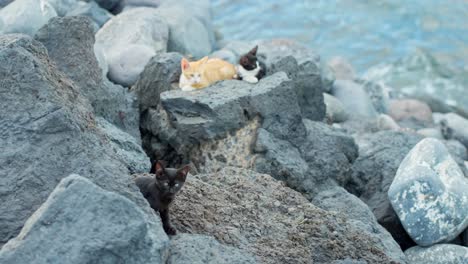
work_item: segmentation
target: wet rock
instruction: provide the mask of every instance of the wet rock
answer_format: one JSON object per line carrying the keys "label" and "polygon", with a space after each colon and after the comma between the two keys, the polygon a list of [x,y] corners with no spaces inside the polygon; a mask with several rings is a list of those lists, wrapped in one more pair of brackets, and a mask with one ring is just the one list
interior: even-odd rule
{"label": "wet rock", "polygon": [[138,206],[128,199],[120,195],[105,190],[97,186],[87,179],[77,175],[72,175],[65,178],[60,182],[42,206],[29,218],[18,237],[11,240],[0,250],[0,262],[5,264],[24,263],[61,263],[65,258],[67,263],[119,263],[163,263],[169,241],[162,228],[160,223],[157,224],[142,211]]}
{"label": "wet rock", "polygon": [[343,185],[347,190],[361,199],[368,205],[376,217],[379,223],[388,230],[403,249],[407,248],[415,244],[406,233],[391,206],[387,193],[400,163],[408,153],[422,138],[416,134],[410,133],[391,131],[383,131],[371,134],[364,134],[356,137],[356,142],[359,147],[359,155],[352,165],[352,174],[350,180]]}
{"label": "wet rock", "polygon": [[273,179],[269,176],[242,169],[226,168],[217,173],[196,175],[189,178],[174,203],[172,210],[174,222],[177,229],[182,232],[214,236],[221,243],[241,249],[255,256],[262,263],[328,263],[349,258],[365,261],[370,263],[398,261],[388,254],[378,240],[342,217],[315,207],[299,193],[286,187],[280,182]]}
{"label": "wet rock", "polygon": [[114,17],[103,26],[96,34],[96,43],[102,47],[109,67],[109,78],[116,83],[126,86],[130,86],[134,84],[150,59],[159,52],[166,52],[169,33],[167,23],[158,13],[155,9],[142,7],[126,11]]}
{"label": "wet rock", "polygon": [[468,188],[468,180],[464,175],[443,144],[436,139],[426,138],[417,144],[408,154],[400,165],[392,184],[389,189],[388,196],[393,207],[407,232],[418,245],[429,246],[439,242],[450,241],[460,234],[468,225],[468,196],[466,192]]}
{"label": "wet rock", "polygon": [[35,34],[37,30],[47,23],[50,18],[57,16],[57,14],[53,6],[47,2],[43,2],[35,0],[16,0],[11,3],[0,10],[0,19],[3,25],[0,29],[0,34],[17,33],[23,33],[31,36]]}
{"label": "wet rock", "polygon": [[448,244],[438,244],[430,247],[419,247],[419,246],[408,249],[405,253],[408,259],[408,263],[421,264],[425,264],[429,263],[434,264],[448,264],[465,263],[468,259],[468,248],[456,245]]}
{"label": "wet rock", "polygon": [[212,237],[201,235],[180,234],[171,240],[170,253],[166,263],[171,264],[198,264],[213,263],[211,264],[221,263],[244,264],[257,263],[254,257],[243,251],[233,247],[221,244]]}

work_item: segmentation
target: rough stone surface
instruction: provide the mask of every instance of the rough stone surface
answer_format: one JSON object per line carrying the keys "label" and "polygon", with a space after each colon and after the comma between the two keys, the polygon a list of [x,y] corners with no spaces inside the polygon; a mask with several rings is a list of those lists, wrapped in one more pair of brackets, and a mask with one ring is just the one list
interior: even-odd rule
{"label": "rough stone surface", "polygon": [[95,263],[163,263],[169,242],[160,225],[156,226],[154,222],[149,222],[144,212],[135,204],[123,196],[102,189],[83,177],[76,175],[72,175],[62,180],[44,203],[28,220],[19,235],[7,243],[0,251],[0,262],[5,264],[28,263]]}
{"label": "rough stone surface", "polygon": [[356,227],[360,228],[377,239],[381,245],[385,248],[385,252],[393,258],[401,263],[404,263],[406,258],[402,251],[389,232],[377,223],[377,220],[367,205],[357,197],[349,193],[341,187],[334,187],[334,188],[323,191],[316,195],[312,201],[313,204],[325,210],[343,214],[349,222],[354,223]]}
{"label": "rough stone surface", "polygon": [[346,121],[348,119],[348,115],[344,109],[344,107],[342,103],[335,97],[331,95],[324,93],[323,95],[326,108],[326,117],[327,121],[337,123]]}
{"label": "rough stone surface", "polygon": [[436,264],[463,264],[468,263],[468,248],[461,246],[449,244],[439,244],[429,247],[419,247],[419,246],[408,249],[405,253],[407,257],[409,263],[414,264],[429,264],[427,263]]}
{"label": "rough stone surface", "polygon": [[442,113],[435,113],[434,116],[434,121],[439,124],[445,127],[446,130],[443,137],[449,138],[453,138],[458,140],[468,148],[468,120],[454,113],[440,114]]}
{"label": "rough stone surface", "polygon": [[406,155],[422,138],[416,134],[410,133],[391,131],[383,131],[371,134],[366,134],[356,137],[356,142],[359,147],[359,155],[352,165],[352,177],[343,185],[347,190],[361,199],[368,205],[376,217],[379,223],[386,228],[400,245],[404,249],[414,245],[414,243],[406,233],[392,208],[387,196],[388,189],[392,182],[399,165]]}
{"label": "rough stone surface", "polygon": [[254,257],[247,253],[239,249],[221,244],[212,237],[201,235],[180,234],[171,240],[169,257],[166,263],[169,264],[217,264],[221,263],[238,264],[252,264],[257,263]]}
{"label": "rough stone surface", "polygon": [[[96,43],[101,46],[104,51],[106,59],[109,65],[109,76],[111,80],[125,86],[130,86],[135,82],[149,60],[158,53],[166,51],[169,33],[167,23],[158,13],[156,9],[143,7],[125,11],[114,17],[101,28],[96,35]],[[134,59],[127,63],[126,59],[131,58],[135,55]],[[133,55],[136,51],[138,53]]]}
{"label": "rough stone surface", "polygon": [[18,234],[26,220],[45,200],[60,180],[71,173],[77,173],[91,180],[104,189],[122,194],[140,206],[147,215],[148,220],[154,216],[129,175],[125,162],[120,159],[110,146],[109,138],[97,129],[92,107],[84,96],[80,94],[81,90],[63,74],[57,70],[47,55],[47,50],[42,44],[24,35],[5,35],[0,37],[0,92],[2,96],[0,103],[0,144],[2,148],[0,155],[0,214],[0,244],[4,243]]}
{"label": "rough stone surface", "polygon": [[332,94],[343,103],[346,111],[350,116],[351,118],[362,117],[369,118],[373,118],[377,117],[377,113],[375,109],[369,96],[361,85],[352,81],[344,80],[337,80],[334,84]]}
{"label": "rough stone surface", "polygon": [[386,253],[382,245],[377,239],[340,216],[315,207],[299,193],[288,188],[282,183],[273,179],[269,176],[245,170],[226,168],[217,173],[211,174],[200,174],[188,178],[173,206],[172,211],[175,226],[180,232],[210,235],[215,237],[220,242],[246,251],[257,257],[260,263],[327,263],[348,258],[364,261],[368,263],[388,263],[399,261]]}
{"label": "rough stone surface", "polygon": [[423,102],[417,100],[411,99],[400,99],[398,100],[391,100],[390,102],[389,115],[393,117],[397,121],[401,121],[407,119],[415,119],[419,121],[425,122],[429,124],[433,122],[432,116],[432,112],[428,105]]}
{"label": "rough stone surface", "polygon": [[65,14],[68,16],[86,16],[90,18],[96,23],[99,28],[103,26],[107,21],[113,17],[111,13],[104,9],[99,6],[96,2],[92,1],[92,2],[85,3],[87,2],[78,2],[78,4],[72,9]]}
{"label": "rough stone surface", "polygon": [[95,55],[94,45],[94,35],[91,22],[88,18],[82,17],[64,17],[62,18],[55,18],[37,32],[35,39],[43,43],[47,49],[50,58],[54,61],[55,65],[73,81],[78,85],[82,94],[87,97],[94,109],[95,114],[103,117],[120,128],[129,133],[140,141],[140,134],[138,128],[139,118],[136,99],[135,95],[122,87],[115,85],[103,78],[99,65]]}
{"label": "rough stone surface", "polygon": [[439,242],[450,241],[460,234],[468,225],[468,180],[455,162],[442,142],[431,138],[426,138],[420,142],[412,149],[401,163],[392,184],[389,189],[388,196],[393,207],[407,232],[418,245],[429,246]]}
{"label": "rough stone surface", "polygon": [[3,25],[0,29],[0,34],[17,33],[23,33],[31,36],[34,35],[37,30],[47,23],[50,18],[57,16],[57,14],[53,6],[46,2],[45,1],[41,8],[41,1],[35,0],[16,0],[0,10],[0,19]]}

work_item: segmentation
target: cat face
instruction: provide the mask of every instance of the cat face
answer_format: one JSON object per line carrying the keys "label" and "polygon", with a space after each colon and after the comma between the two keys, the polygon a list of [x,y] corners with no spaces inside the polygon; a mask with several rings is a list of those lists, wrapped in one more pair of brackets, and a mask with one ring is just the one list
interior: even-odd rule
{"label": "cat face", "polygon": [[187,165],[180,169],[169,168],[165,168],[162,162],[158,161],[154,167],[157,187],[165,194],[174,195],[180,190],[185,182],[187,174],[188,174],[190,167]]}
{"label": "cat face", "polygon": [[187,59],[183,58],[181,61],[181,69],[186,79],[189,83],[190,85],[194,85],[199,84],[202,80],[202,70],[201,66],[208,60],[208,56],[201,59],[201,60],[193,62],[189,62]]}
{"label": "cat face", "polygon": [[241,57],[239,61],[239,63],[245,70],[249,71],[253,70],[257,68],[257,58],[256,54],[257,52],[258,46],[255,46],[253,49],[246,54]]}

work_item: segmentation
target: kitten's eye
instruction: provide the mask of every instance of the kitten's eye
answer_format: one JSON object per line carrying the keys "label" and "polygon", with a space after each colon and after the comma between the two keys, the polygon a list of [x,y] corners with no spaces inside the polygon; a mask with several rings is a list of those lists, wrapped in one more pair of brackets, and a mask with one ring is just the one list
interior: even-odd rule
{"label": "kitten's eye", "polygon": [[178,187],[180,185],[177,183],[173,186]]}
{"label": "kitten's eye", "polygon": [[190,77],[194,78],[192,77],[196,76],[194,74],[190,74]]}
{"label": "kitten's eye", "polygon": [[169,185],[168,182],[164,182],[163,185],[166,187]]}

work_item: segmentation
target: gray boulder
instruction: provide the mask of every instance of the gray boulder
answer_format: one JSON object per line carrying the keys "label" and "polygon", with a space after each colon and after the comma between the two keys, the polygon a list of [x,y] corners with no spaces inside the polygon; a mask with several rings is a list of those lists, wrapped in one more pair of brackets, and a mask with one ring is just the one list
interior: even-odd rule
{"label": "gray boulder", "polygon": [[214,236],[219,242],[233,246],[245,251],[256,257],[259,263],[331,263],[336,260],[351,258],[369,263],[383,263],[400,262],[401,258],[396,258],[388,252],[376,236],[358,227],[347,218],[326,211],[316,207],[299,193],[287,187],[280,181],[276,181],[270,176],[243,169],[225,168],[218,172],[207,174],[200,174],[189,177],[174,204],[172,210],[175,227],[181,232]]}
{"label": "gray boulder", "polygon": [[221,263],[238,264],[252,264],[257,263],[254,257],[243,251],[233,247],[221,244],[215,239],[209,236],[201,235],[180,234],[171,240],[169,256],[166,264],[217,264]]}
{"label": "gray boulder", "polygon": [[427,263],[436,264],[463,264],[467,263],[468,259],[468,248],[461,246],[449,244],[438,244],[430,247],[419,247],[419,246],[408,249],[405,253],[407,257],[409,263],[416,264],[429,264]]}
{"label": "gray boulder", "polygon": [[358,197],[368,205],[376,217],[379,223],[388,230],[403,249],[407,248],[414,245],[414,243],[404,230],[388,199],[387,192],[394,178],[399,165],[406,155],[422,138],[416,134],[410,133],[391,131],[382,131],[377,133],[365,134],[356,137],[356,142],[359,147],[359,155],[352,165],[352,172],[351,176],[344,186],[347,190]]}
{"label": "gray boulder", "polygon": [[109,20],[114,16],[111,13],[104,9],[100,7],[97,3],[93,1],[87,3],[85,2],[81,2],[81,1],[77,3],[77,4],[73,9],[69,10],[66,14],[66,16],[86,16],[90,18],[97,24],[98,28],[100,28]]}
{"label": "gray boulder", "polygon": [[312,199],[313,204],[325,210],[343,214],[348,220],[350,222],[354,223],[356,227],[361,228],[365,232],[375,237],[380,243],[386,253],[392,256],[393,259],[398,260],[399,263],[405,263],[406,258],[402,251],[389,232],[377,223],[377,220],[367,205],[355,196],[349,193],[341,187],[336,187],[321,192]]}
{"label": "gray boulder", "polygon": [[448,114],[434,113],[434,122],[444,126],[445,130],[444,136],[448,138],[453,138],[459,141],[463,144],[468,148],[468,120],[455,113],[446,113]]}
{"label": "gray boulder", "polygon": [[0,29],[0,34],[17,33],[23,33],[31,36],[34,35],[37,30],[47,23],[50,18],[57,16],[57,14],[53,6],[47,2],[43,2],[35,0],[16,0],[11,3],[0,10],[0,18],[3,22],[3,25]]}
{"label": "gray boulder", "polygon": [[338,123],[346,121],[348,119],[348,115],[344,109],[344,107],[342,103],[335,97],[326,93],[323,93],[324,101],[324,103],[326,107],[326,117],[327,121],[335,123]]}
{"label": "gray boulder", "polygon": [[142,7],[126,11],[114,17],[103,26],[96,34],[96,44],[101,46],[105,54],[105,57],[109,66],[109,77],[112,81],[125,86],[129,86],[133,85],[149,60],[155,55],[160,52],[166,52],[169,34],[167,24],[155,9]]}
{"label": "gray boulder", "polygon": [[87,179],[77,175],[72,175],[63,179],[57,186],[45,202],[26,222],[20,234],[15,238],[9,241],[0,251],[0,262],[5,264],[28,263],[158,263],[163,263],[169,242],[160,224],[156,225],[138,206],[128,199],[120,195],[105,190],[97,186]]}
{"label": "gray boulder", "polygon": [[142,173],[150,171],[151,164],[149,158],[144,151],[141,146],[138,140],[127,133],[124,132],[103,118],[99,117],[96,120],[97,126],[109,139],[110,144],[114,149],[116,153],[126,165],[130,173]]}
{"label": "gray boulder", "polygon": [[159,16],[165,19],[169,27],[169,38],[167,47],[168,51],[177,52],[189,57],[200,58],[209,55],[212,51],[214,47],[214,32],[211,23],[211,17],[209,1],[204,0],[195,2],[191,1],[166,1],[157,9],[156,9]]}
{"label": "gray boulder", "polygon": [[48,57],[46,48],[40,43],[24,35],[5,35],[0,37],[0,91],[3,96],[0,102],[0,125],[1,129],[0,144],[2,148],[0,155],[0,197],[0,245],[17,235],[27,219],[45,200],[57,184],[64,176],[74,173],[78,173],[106,190],[121,194],[134,202],[142,208],[146,215],[147,221],[155,221],[155,229],[158,223],[147,203],[133,184],[126,163],[115,153],[107,136],[97,129],[93,109],[78,87],[62,73],[56,69],[54,64]]}
{"label": "gray boulder", "polygon": [[35,39],[43,43],[47,49],[49,56],[54,62],[57,67],[79,86],[81,92],[91,103],[94,109],[95,114],[103,117],[120,128],[129,133],[140,141],[140,134],[138,128],[139,118],[136,99],[135,95],[122,87],[113,84],[103,78],[102,73],[95,55],[94,46],[94,35],[92,25],[89,18],[83,17],[64,17],[62,18],[55,18],[37,32]]}
{"label": "gray boulder", "polygon": [[412,149],[401,163],[388,192],[388,196],[393,208],[396,212],[405,229],[415,242],[422,246],[429,246],[439,242],[450,241],[459,235],[468,225],[468,185],[468,180],[455,162],[442,142],[432,138],[425,138]]}
{"label": "gray boulder", "polygon": [[369,96],[361,85],[352,81],[344,80],[337,80],[334,84],[332,94],[343,103],[346,111],[351,118],[357,118],[362,117],[369,118],[373,118],[377,117],[377,113],[375,109]]}

